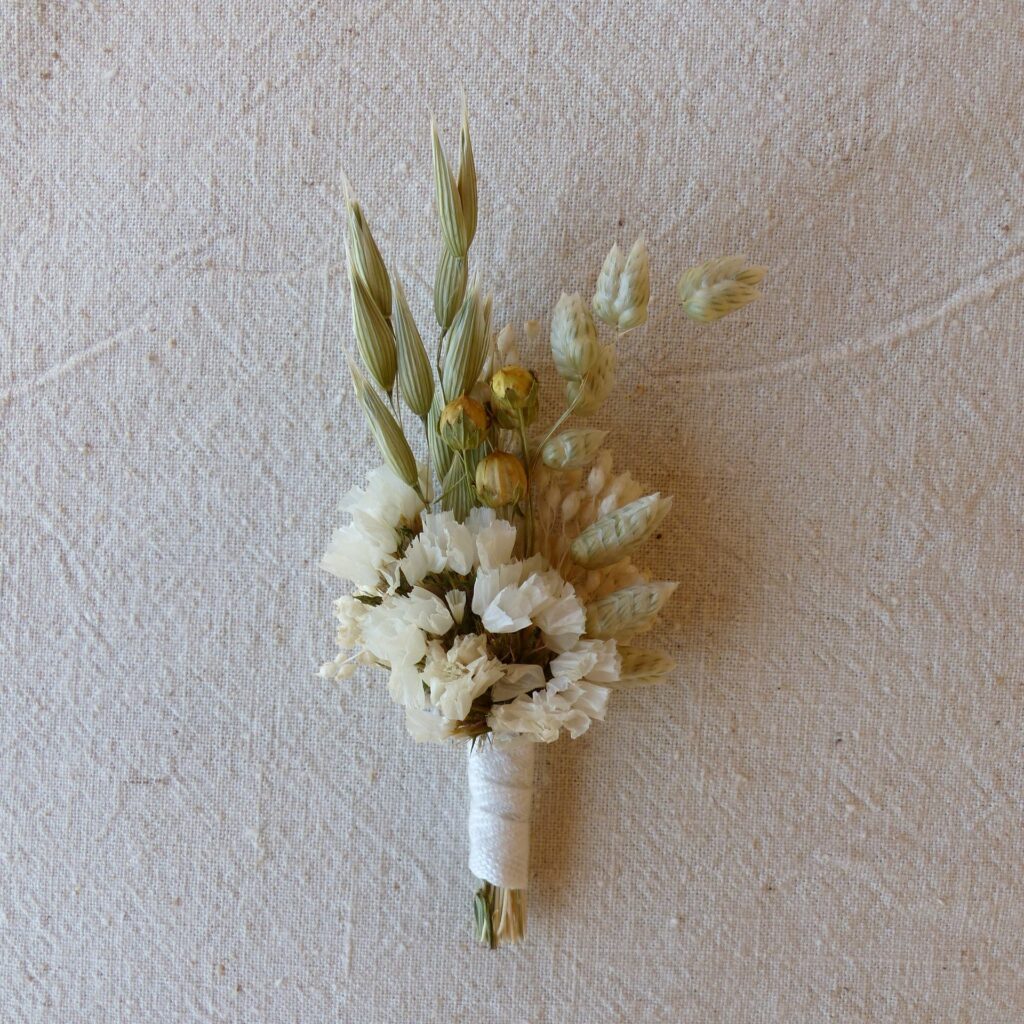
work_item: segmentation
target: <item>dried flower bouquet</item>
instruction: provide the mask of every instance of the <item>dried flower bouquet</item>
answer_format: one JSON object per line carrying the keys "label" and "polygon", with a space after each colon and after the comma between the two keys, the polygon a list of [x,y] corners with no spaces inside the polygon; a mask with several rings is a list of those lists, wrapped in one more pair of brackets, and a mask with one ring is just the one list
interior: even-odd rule
{"label": "dried flower bouquet", "polygon": [[[470,868],[481,883],[475,898],[475,933],[489,947],[523,938],[535,743],[583,735],[594,720],[603,720],[612,692],[664,681],[675,665],[669,654],[634,643],[652,624],[678,584],[651,579],[633,560],[670,509],[672,499],[643,491],[628,473],[614,473],[603,430],[574,423],[596,414],[612,389],[621,336],[647,322],[650,285],[648,255],[642,238],[625,254],[612,246],[589,304],[578,294],[560,296],[549,325],[551,354],[564,387],[564,408],[548,428],[537,430],[541,382],[520,358],[515,328],[492,331],[492,298],[468,272],[468,255],[477,227],[477,181],[468,122],[463,109],[458,173],[453,176],[435,128],[432,133],[434,182],[443,243],[432,297],[441,340],[430,358],[396,272],[386,267],[358,202],[346,192],[348,265],[354,335],[364,370],[349,360],[356,393],[384,462],[342,503],[350,521],[334,533],[321,567],[355,587],[334,603],[339,655],[320,669],[326,679],[347,679],[361,664],[387,670],[389,694],[404,709],[408,731],[416,741],[468,741]],[[706,262],[682,274],[678,296],[691,319],[711,321],[756,298],[764,270],[733,258]],[[427,464],[417,461],[405,429],[418,419],[426,434]],[[526,342],[538,339],[539,324],[526,324]]]}

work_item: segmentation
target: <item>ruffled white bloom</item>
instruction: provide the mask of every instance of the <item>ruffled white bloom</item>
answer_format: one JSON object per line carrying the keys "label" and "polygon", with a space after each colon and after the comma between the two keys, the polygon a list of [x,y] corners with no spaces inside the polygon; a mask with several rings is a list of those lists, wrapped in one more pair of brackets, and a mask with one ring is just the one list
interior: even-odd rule
{"label": "ruffled white bloom", "polygon": [[445,593],[445,599],[453,619],[456,624],[461,624],[464,618],[467,599],[466,593],[464,591],[452,589]]}
{"label": "ruffled white bloom", "polygon": [[333,604],[334,616],[337,623],[336,640],[339,648],[343,650],[354,649],[362,644],[362,624],[369,607],[363,602],[351,595],[339,597]]}
{"label": "ruffled white bloom", "polygon": [[452,737],[454,730],[454,725],[432,710],[406,707],[406,722],[407,730],[415,742],[431,742],[440,743]]}
{"label": "ruffled white bloom", "polygon": [[362,588],[372,588],[377,585],[382,569],[395,559],[399,544],[398,526],[411,526],[424,507],[417,493],[388,467],[379,467],[370,474],[365,489],[355,488],[348,493],[342,503],[342,509],[351,512],[352,523],[335,531],[320,564],[323,569]]}
{"label": "ruffled white bloom", "polygon": [[535,692],[531,695],[519,697],[509,703],[496,705],[488,717],[488,723],[496,736],[507,735],[519,735],[528,737],[540,742],[553,742],[564,727],[572,738],[577,738],[587,730],[593,720],[603,720],[610,691],[606,688],[592,683],[575,683],[553,680],[545,690]]}
{"label": "ruffled white bloom", "polygon": [[476,542],[466,525],[459,523],[450,510],[436,513],[425,513],[422,517],[422,530],[410,543],[400,563],[401,571],[409,583],[416,584],[432,573],[440,573],[448,570],[462,575],[470,573],[476,561]]}
{"label": "ruffled white bloom", "polygon": [[621,660],[614,640],[580,640],[574,649],[560,654],[551,661],[549,666],[553,679],[563,679],[573,682],[584,680],[590,682],[608,684],[616,682],[621,674]]}
{"label": "ruffled white bloom", "polygon": [[486,636],[475,634],[458,638],[449,650],[436,641],[430,644],[422,677],[424,683],[429,687],[431,703],[445,719],[462,722],[468,715],[474,700],[501,678],[506,667],[488,655]]}
{"label": "ruffled white bloom", "polygon": [[444,601],[429,591],[419,587],[413,587],[408,596],[397,598],[392,605],[403,618],[428,633],[440,636],[452,628],[454,622],[453,617]]}
{"label": "ruffled white bloom", "polygon": [[512,633],[528,628],[533,622],[533,617],[547,604],[553,600],[555,595],[550,591],[543,576],[535,573],[521,583],[513,583],[502,588],[487,605],[481,616],[482,625],[491,633]]}
{"label": "ruffled white bloom", "polygon": [[566,581],[554,570],[544,574],[551,598],[537,609],[533,617],[534,624],[538,626],[548,647],[557,652],[567,651],[573,647],[586,629],[586,613],[571,584]]}
{"label": "ruffled white bloom", "polygon": [[545,687],[546,683],[543,669],[539,665],[529,664],[513,664],[504,666],[504,674],[501,680],[494,685],[491,692],[494,701],[507,701],[528,693],[533,690]]}
{"label": "ruffled white bloom", "polygon": [[465,523],[466,527],[474,537],[476,549],[475,565],[485,569],[493,569],[510,561],[517,537],[516,528],[506,520],[498,519],[494,509],[477,507],[470,511]]}

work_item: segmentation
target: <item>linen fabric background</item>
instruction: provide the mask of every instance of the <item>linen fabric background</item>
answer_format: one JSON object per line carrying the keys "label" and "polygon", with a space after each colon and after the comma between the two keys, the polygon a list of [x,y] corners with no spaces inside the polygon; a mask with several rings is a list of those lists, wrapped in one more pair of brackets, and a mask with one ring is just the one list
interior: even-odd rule
{"label": "linen fabric background", "polygon": [[[21,0],[0,13],[2,57],[2,653],[0,661],[0,1017],[5,1022],[746,1022],[899,1021],[1010,1024],[1024,1015],[1022,515],[1024,51],[1019,3],[548,3],[267,2],[92,4]],[[490,955],[471,944],[464,752],[413,746],[378,676],[331,687],[313,674],[332,649],[330,601],[342,588],[316,570],[342,495],[378,461],[344,369],[351,340],[343,263],[342,169],[348,174],[429,338],[438,230],[433,210],[428,122],[432,110],[454,154],[461,83],[469,99],[480,177],[480,229],[471,257],[494,292],[498,322],[548,316],[561,290],[590,292],[607,248],[645,233],[654,265],[651,326],[622,341],[618,390],[600,417],[621,467],[677,499],[650,565],[683,584],[656,639],[680,659],[671,685],[614,698],[605,724],[539,752],[528,944]],[[676,275],[695,260],[737,251],[771,267],[764,300],[707,330],[685,322],[672,296]],[[551,372],[542,349],[527,361]]]}

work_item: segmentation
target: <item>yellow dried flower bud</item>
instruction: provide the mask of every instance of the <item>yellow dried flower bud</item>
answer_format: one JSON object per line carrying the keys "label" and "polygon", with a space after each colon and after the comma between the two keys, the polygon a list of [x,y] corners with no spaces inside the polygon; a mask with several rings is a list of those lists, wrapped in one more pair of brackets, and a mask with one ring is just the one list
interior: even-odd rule
{"label": "yellow dried flower bud", "polygon": [[482,404],[469,396],[463,395],[447,403],[440,414],[439,431],[441,437],[450,448],[457,451],[465,451],[477,448],[485,439],[488,428],[487,412]]}
{"label": "yellow dried flower bud", "polygon": [[538,411],[539,387],[536,376],[530,371],[520,366],[513,365],[502,368],[491,377],[492,405],[499,425],[508,430],[519,426],[521,417],[524,426],[532,423]]}
{"label": "yellow dried flower bud", "polygon": [[507,452],[495,451],[483,458],[476,467],[475,482],[478,497],[483,504],[493,509],[517,503],[526,496],[528,488],[528,480],[525,468],[519,458]]}

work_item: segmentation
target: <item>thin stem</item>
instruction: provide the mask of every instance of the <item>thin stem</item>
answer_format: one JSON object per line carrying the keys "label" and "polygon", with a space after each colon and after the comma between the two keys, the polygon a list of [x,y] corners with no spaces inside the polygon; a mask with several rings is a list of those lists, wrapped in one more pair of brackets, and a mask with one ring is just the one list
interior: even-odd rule
{"label": "thin stem", "polygon": [[[582,396],[582,385],[586,383],[588,374],[581,383],[581,387],[578,391],[576,396],[554,423],[549,429],[542,440],[537,447],[533,462],[535,463],[541,452],[545,444],[549,441],[556,431],[568,418],[579,403]],[[527,468],[532,470],[532,464]]]}
{"label": "thin stem", "polygon": [[529,445],[522,410],[518,410],[518,420],[519,434],[522,447],[522,456],[527,478],[527,488],[525,498],[524,523],[524,553],[527,558],[533,553],[533,545],[534,523],[532,503],[532,492],[531,465],[529,453]]}

